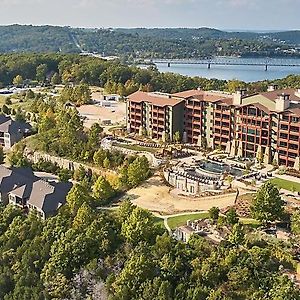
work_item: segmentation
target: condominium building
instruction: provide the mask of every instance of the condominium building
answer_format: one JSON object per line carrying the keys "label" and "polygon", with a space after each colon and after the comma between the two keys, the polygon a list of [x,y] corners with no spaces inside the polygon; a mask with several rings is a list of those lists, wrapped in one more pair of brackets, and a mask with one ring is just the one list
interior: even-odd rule
{"label": "condominium building", "polygon": [[138,134],[145,134],[155,139],[173,140],[174,133],[178,130],[183,142],[213,148],[221,148],[232,156],[258,158],[267,163],[275,161],[282,165],[299,169],[300,143],[300,90],[292,89],[278,90],[276,86],[270,86],[267,92],[248,96],[245,91],[239,91],[233,94],[212,91],[192,90],[171,94],[137,92],[129,96],[127,103],[127,126],[128,132]]}
{"label": "condominium building", "polygon": [[127,128],[129,132],[141,135],[147,135],[154,139],[161,139],[165,141],[172,141],[175,133],[177,131],[183,134],[184,128],[183,129],[184,109],[184,103],[181,98],[170,95],[159,93],[146,93],[139,91],[128,97],[127,106]]}

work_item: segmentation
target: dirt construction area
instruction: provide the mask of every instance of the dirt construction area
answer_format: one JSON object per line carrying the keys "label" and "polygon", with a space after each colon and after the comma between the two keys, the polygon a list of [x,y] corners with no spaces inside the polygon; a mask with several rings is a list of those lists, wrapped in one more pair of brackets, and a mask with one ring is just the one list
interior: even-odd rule
{"label": "dirt construction area", "polygon": [[142,185],[127,192],[126,197],[129,197],[133,204],[149,210],[153,212],[160,213],[165,215],[183,212],[205,211],[214,206],[221,208],[233,205],[237,194],[228,194],[216,196],[198,198],[177,196],[176,193],[170,193],[171,188],[165,185],[163,181],[159,175],[155,175],[149,179]]}
{"label": "dirt construction area", "polygon": [[94,123],[98,123],[101,125],[103,120],[111,120],[111,124],[114,125],[118,125],[124,123],[125,123],[125,118],[126,104],[122,102],[114,102],[110,104],[112,105],[109,107],[103,107],[99,105],[84,105],[77,108],[79,112],[82,117],[85,117],[84,122],[84,126],[88,128],[90,128]]}

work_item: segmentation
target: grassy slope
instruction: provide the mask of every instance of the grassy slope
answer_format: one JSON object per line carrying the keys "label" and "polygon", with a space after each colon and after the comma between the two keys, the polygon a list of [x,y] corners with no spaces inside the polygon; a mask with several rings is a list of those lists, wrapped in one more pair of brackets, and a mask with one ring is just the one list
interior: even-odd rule
{"label": "grassy slope", "polygon": [[176,227],[181,226],[186,224],[187,220],[196,220],[206,218],[208,217],[208,213],[199,213],[197,214],[190,214],[179,216],[168,218],[168,224],[171,229],[175,229]]}
{"label": "grassy slope", "polygon": [[294,182],[278,178],[275,178],[270,181],[278,187],[278,188],[282,188],[293,192],[295,191],[300,192],[300,182]]}

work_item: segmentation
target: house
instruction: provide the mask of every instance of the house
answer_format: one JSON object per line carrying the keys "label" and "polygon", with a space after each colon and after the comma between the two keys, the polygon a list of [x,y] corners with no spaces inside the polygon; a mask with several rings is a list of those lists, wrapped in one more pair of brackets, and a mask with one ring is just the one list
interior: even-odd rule
{"label": "house", "polygon": [[29,135],[32,130],[31,126],[27,123],[18,121],[14,121],[11,117],[4,115],[0,115],[0,145],[7,149],[11,148],[14,144],[21,140],[24,137]]}
{"label": "house", "polygon": [[174,233],[175,236],[177,240],[180,240],[184,242],[188,242],[191,237],[195,232],[190,226],[185,225],[183,226],[177,227]]}
{"label": "house", "polygon": [[34,175],[31,169],[27,168],[7,168],[3,166],[0,166],[0,202],[4,204],[11,204],[19,207],[29,212],[32,211],[36,211],[43,219],[56,214],[59,208],[66,203],[66,197],[72,186],[70,182],[65,183],[57,182],[48,182]]}
{"label": "house", "polygon": [[195,234],[204,238],[210,242],[211,243],[215,244],[219,244],[230,232],[230,230],[225,226],[219,228],[208,219],[199,219],[201,220],[196,220],[192,221],[188,220],[186,224],[187,225],[181,226],[176,228],[174,232],[174,236],[176,239],[184,242],[187,243],[193,234]]}

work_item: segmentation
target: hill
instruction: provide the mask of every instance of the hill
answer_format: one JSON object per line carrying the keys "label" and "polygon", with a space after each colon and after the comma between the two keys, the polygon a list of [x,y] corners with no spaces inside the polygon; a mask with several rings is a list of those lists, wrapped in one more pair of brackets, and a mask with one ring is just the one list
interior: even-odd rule
{"label": "hill", "polygon": [[266,33],[244,32],[228,32],[210,28],[140,28],[128,29],[124,28],[108,29],[91,29],[50,26],[12,25],[8,26],[0,26],[0,53],[23,52],[44,52],[66,53],[93,52],[109,55],[117,55],[128,59],[145,58],[197,58],[218,55],[253,56],[300,56],[300,51],[296,49],[300,43],[300,31],[291,31]]}

